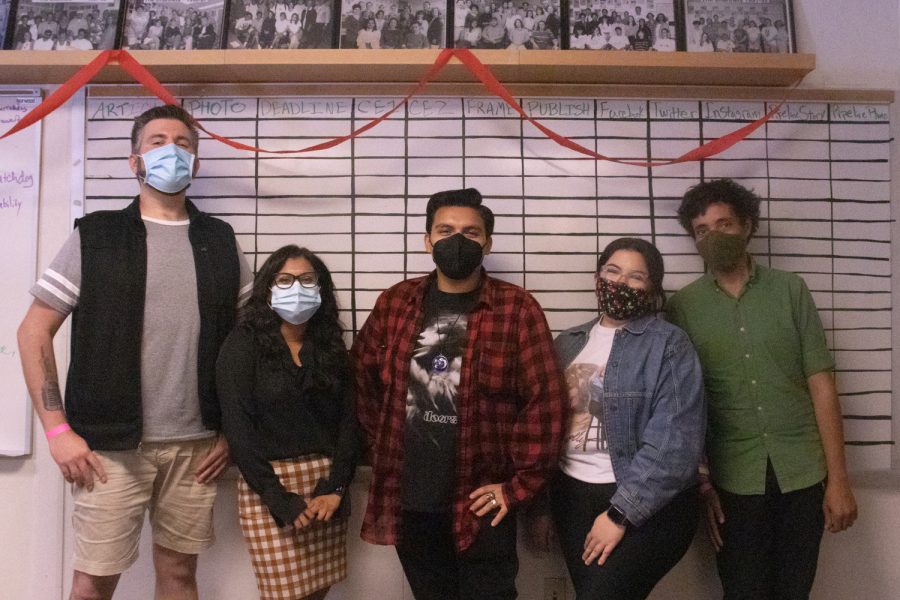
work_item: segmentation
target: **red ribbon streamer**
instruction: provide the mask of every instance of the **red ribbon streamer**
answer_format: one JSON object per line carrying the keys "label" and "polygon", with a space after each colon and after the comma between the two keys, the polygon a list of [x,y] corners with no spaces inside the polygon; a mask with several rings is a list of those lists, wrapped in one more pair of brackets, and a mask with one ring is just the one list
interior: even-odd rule
{"label": "red ribbon streamer", "polygon": [[[443,69],[453,55],[453,49],[444,49],[415,86],[406,96],[391,109],[382,115],[345,135],[301,149],[277,150],[270,150],[248,145],[214,133],[205,128],[200,122],[195,119],[197,126],[211,137],[236,149],[254,152],[277,154],[288,154],[312,152],[328,149],[343,143],[364,133],[388,118],[401,107],[404,103],[417,94]],[[137,81],[152,92],[167,104],[178,104],[178,102],[158,80],[126,51],[118,51],[122,54],[119,58],[119,64]]]}
{"label": "red ribbon streamer", "polygon": [[95,76],[108,64],[113,51],[107,50],[102,52],[93,60],[79,70],[41,103],[27,113],[10,129],[0,137],[2,139],[30,126],[37,122],[61,106],[82,87],[88,83]]}
{"label": "red ribbon streamer", "polygon": [[780,102],[763,117],[733,132],[704,144],[672,160],[644,162],[619,159],[606,156],[589,149],[553,131],[538,121],[529,116],[487,67],[468,49],[455,49],[455,55],[482,83],[489,91],[503,100],[525,119],[558,144],[579,153],[601,160],[641,167],[652,167],[701,160],[722,152],[726,150],[748,136],[768,121],[777,113],[784,101]]}
{"label": "red ribbon streamer", "polygon": [[[290,154],[312,152],[331,148],[361,135],[386,119],[418,93],[443,69],[452,57],[456,57],[490,92],[503,100],[521,116],[554,142],[573,151],[600,160],[641,167],[653,167],[705,159],[725,151],[751,134],[777,114],[785,100],[780,102],[761,118],[717,139],[710,141],[671,160],[643,162],[609,157],[589,149],[555,132],[527,114],[505,87],[481,61],[468,49],[443,49],[435,61],[423,75],[413,89],[389,111],[347,134],[305,148],[286,150],[269,150],[245,144],[211,132],[195,119],[197,126],[214,139],[239,150],[276,154]],[[39,105],[30,111],[9,130],[0,137],[2,139],[35,123],[62,105],[111,61],[115,61],[138,82],[167,104],[179,104],[178,100],[142,65],[126,50],[105,50],[89,63],[80,69]]]}

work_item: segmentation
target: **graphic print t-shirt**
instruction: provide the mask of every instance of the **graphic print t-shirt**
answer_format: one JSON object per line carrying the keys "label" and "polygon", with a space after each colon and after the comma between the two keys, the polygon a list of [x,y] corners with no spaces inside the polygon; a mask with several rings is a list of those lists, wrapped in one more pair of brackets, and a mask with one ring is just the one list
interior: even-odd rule
{"label": "graphic print t-shirt", "polygon": [[[438,512],[448,510],[451,504],[455,470],[456,431],[458,422],[457,400],[469,312],[477,302],[478,290],[462,294],[444,293],[433,286],[425,296],[425,320],[413,353],[406,404],[405,446],[401,490],[401,501],[404,509],[427,512]],[[446,370],[435,369],[435,358],[440,355],[446,358]]]}
{"label": "graphic print t-shirt", "polygon": [[603,386],[607,362],[611,351],[616,329],[602,326],[599,322],[590,330],[588,342],[567,368],[565,373],[571,408],[564,452],[560,462],[561,470],[573,478],[590,483],[611,483],[615,482],[602,412]]}

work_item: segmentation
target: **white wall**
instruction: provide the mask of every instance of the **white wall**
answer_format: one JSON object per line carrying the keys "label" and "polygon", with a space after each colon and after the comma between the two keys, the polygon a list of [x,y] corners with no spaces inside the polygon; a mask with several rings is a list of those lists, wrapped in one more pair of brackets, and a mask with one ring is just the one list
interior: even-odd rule
{"label": "white wall", "polygon": [[[2,599],[59,600],[68,588],[70,544],[65,542],[70,522],[63,512],[65,489],[37,428],[33,455],[20,459],[0,459],[0,595]],[[804,87],[830,88],[891,89],[900,94],[900,0],[868,0],[864,3],[839,2],[834,0],[793,0],[799,50],[817,54],[817,69],[803,82]],[[879,472],[853,474],[861,518],[849,532],[825,537],[814,595],[815,600],[857,598],[878,600],[896,597],[900,584],[900,511],[900,474]],[[71,119],[66,106],[44,120],[38,268],[44,269],[70,230],[69,196],[71,168],[69,148]],[[236,526],[234,479],[222,482],[216,508],[217,545],[200,559],[200,580],[204,598],[217,600],[248,599],[256,595],[245,549]],[[364,505],[366,473],[362,473],[354,485],[354,514],[350,550],[351,578],[333,590],[330,599],[343,600],[362,598],[406,599],[410,597],[392,549],[364,545],[357,536]],[[656,600],[716,598],[718,590],[709,546],[700,535],[686,558],[664,579],[652,597]],[[519,591],[525,599],[541,599],[545,577],[564,577],[564,566],[556,556],[535,556],[522,549]],[[123,578],[118,599],[147,599],[152,581],[148,540],[144,540],[141,559]],[[900,199],[900,141],[893,141],[892,184],[894,207]],[[894,245],[894,298],[900,298],[900,245]],[[67,338],[61,334],[56,341],[57,356],[64,365],[67,357]],[[894,314],[895,347],[900,347],[900,314]],[[895,377],[895,414],[900,415],[900,395]],[[900,353],[894,353],[894,371],[900,374]],[[900,110],[894,105],[893,124],[900,124]]]}
{"label": "white wall", "polygon": [[[61,598],[64,520],[63,513],[64,484],[48,452],[39,423],[35,420],[34,452],[29,458],[0,458],[0,574],[0,598],[9,599],[56,600]],[[38,266],[43,270],[71,229],[68,194],[70,170],[69,134],[70,120],[68,110],[60,110],[46,118],[42,133],[43,158],[41,167],[40,220],[38,252]],[[57,336],[54,346],[62,370],[67,363],[68,343],[66,336]]]}
{"label": "white wall", "polygon": [[804,87],[828,88],[897,89],[900,84],[897,62],[898,38],[898,2],[894,0],[868,0],[864,2],[849,2],[838,0],[793,0],[798,48],[802,53],[816,53],[817,67],[804,81]]}

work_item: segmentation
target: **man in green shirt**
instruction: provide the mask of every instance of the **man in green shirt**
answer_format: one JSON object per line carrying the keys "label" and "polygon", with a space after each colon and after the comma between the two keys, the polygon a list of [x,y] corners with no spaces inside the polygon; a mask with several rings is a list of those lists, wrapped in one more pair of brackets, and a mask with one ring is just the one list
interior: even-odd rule
{"label": "man in green shirt", "polygon": [[701,484],[711,539],[717,551],[718,568],[726,600],[808,599],[814,578],[823,528],[836,533],[851,526],[858,513],[846,470],[841,410],[832,372],[834,365],[813,299],[803,280],[797,275],[756,264],[745,248],[758,227],[760,198],[730,179],[703,182],[688,190],[678,210],[679,221],[695,241],[709,271],[674,295],[667,306],[670,319],[688,333],[701,359],[709,409],[707,444],[710,481]]}

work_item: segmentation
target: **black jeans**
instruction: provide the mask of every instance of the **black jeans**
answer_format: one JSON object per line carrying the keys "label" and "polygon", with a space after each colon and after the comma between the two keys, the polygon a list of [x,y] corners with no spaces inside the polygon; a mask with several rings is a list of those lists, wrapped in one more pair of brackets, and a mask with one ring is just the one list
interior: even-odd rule
{"label": "black jeans", "polygon": [[662,577],[684,556],[696,532],[698,517],[697,492],[693,488],[682,492],[640,527],[629,526],[623,538],[602,567],[595,562],[587,566],[582,559],[585,539],[596,518],[609,507],[610,500],[616,489],[616,484],[593,484],[580,481],[559,472],[550,488],[551,508],[565,559],[575,590],[577,600],[640,600],[646,598]]}
{"label": "black jeans", "polygon": [[820,543],[824,528],[823,500],[824,490],[822,483],[793,492],[782,494],[770,463],[767,469],[766,493],[759,495],[740,495],[718,490],[725,518],[722,530],[724,547],[717,557],[718,569],[726,600],[804,600],[808,598],[815,577]]}
{"label": "black jeans", "polygon": [[416,600],[514,600],[517,596],[515,581],[518,570],[518,559],[516,551],[516,515],[512,511],[495,528],[490,525],[493,515],[482,518],[478,535],[470,547],[459,554],[455,548],[450,513],[435,513],[403,511],[400,539],[395,549]]}

